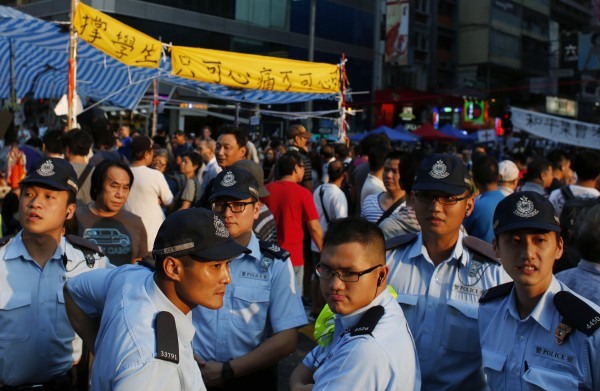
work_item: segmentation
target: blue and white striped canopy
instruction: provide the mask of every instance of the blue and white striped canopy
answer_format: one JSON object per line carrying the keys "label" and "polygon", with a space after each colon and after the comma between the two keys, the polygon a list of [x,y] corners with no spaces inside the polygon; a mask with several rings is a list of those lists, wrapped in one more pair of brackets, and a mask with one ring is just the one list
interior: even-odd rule
{"label": "blue and white striped canopy", "polygon": [[[315,94],[268,91],[248,89],[234,89],[220,85],[200,82],[171,75],[171,64],[169,56],[163,56],[160,67],[156,69],[128,66],[101,52],[80,39],[77,54],[77,80],[76,87],[78,95],[84,99],[88,97],[96,101],[128,109],[134,109],[149,88],[154,79],[167,82],[172,85],[184,87],[209,98],[216,98],[231,101],[271,104],[281,104],[323,99],[336,100],[338,94]],[[9,98],[12,85],[19,99],[32,92],[34,99],[59,98],[67,93],[68,85],[69,35],[66,29],[61,29],[57,24],[39,19],[10,7],[0,6],[0,98]]]}

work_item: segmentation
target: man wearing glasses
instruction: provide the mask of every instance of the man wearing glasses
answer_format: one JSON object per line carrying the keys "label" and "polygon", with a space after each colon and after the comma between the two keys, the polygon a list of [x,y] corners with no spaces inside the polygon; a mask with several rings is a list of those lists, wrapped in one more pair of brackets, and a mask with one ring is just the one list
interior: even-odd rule
{"label": "man wearing glasses", "polygon": [[387,288],[388,267],[385,263],[385,249],[383,233],[375,224],[356,217],[337,219],[331,223],[324,237],[321,261],[315,269],[320,281],[320,286],[328,306],[335,315],[333,332],[322,335],[318,344],[295,369],[290,377],[290,387],[292,391],[311,389],[352,390],[386,390],[407,391],[420,389],[418,362],[412,337],[404,315]]}
{"label": "man wearing glasses", "polygon": [[277,390],[277,365],[279,361],[293,353],[297,345],[297,328],[305,325],[307,321],[300,295],[297,289],[288,252],[278,247],[275,243],[259,241],[252,230],[253,224],[259,213],[259,183],[250,172],[240,167],[235,166],[226,169],[217,175],[209,202],[213,211],[222,218],[231,236],[237,243],[249,248],[252,252],[237,258],[230,264],[231,283],[226,292],[223,307],[216,311],[198,307],[192,311],[195,328],[194,349],[207,389],[231,390],[250,389]]}
{"label": "man wearing glasses", "polygon": [[483,369],[478,334],[478,301],[483,291],[510,280],[509,276],[502,269],[490,244],[466,235],[461,227],[463,219],[471,213],[474,205],[472,179],[463,162],[455,156],[444,154],[434,154],[422,160],[417,171],[411,194],[416,217],[421,227],[420,234],[411,233],[390,239],[386,244],[388,251],[387,260],[390,270],[389,283],[398,293],[397,299],[403,310],[415,340],[421,369],[423,390],[448,390],[452,389],[487,390]]}

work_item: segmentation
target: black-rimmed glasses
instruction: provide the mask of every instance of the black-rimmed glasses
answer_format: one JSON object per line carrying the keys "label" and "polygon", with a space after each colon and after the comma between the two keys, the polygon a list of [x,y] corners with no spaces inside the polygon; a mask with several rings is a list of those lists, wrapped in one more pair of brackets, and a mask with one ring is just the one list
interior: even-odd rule
{"label": "black-rimmed glasses", "polygon": [[237,201],[233,202],[224,202],[213,202],[211,205],[213,211],[219,213],[224,213],[228,207],[233,213],[240,213],[245,210],[247,205],[256,203],[254,202],[256,201],[244,202]]}
{"label": "black-rimmed glasses", "polygon": [[373,267],[360,272],[352,271],[336,271],[329,268],[319,263],[315,267],[315,271],[318,277],[327,280],[331,279],[334,275],[338,277],[341,281],[346,282],[358,282],[361,276],[370,273],[380,267],[384,265],[380,264]]}
{"label": "black-rimmed glasses", "polygon": [[467,195],[463,197],[459,197],[450,195],[444,195],[436,194],[425,192],[415,192],[415,196],[417,200],[423,203],[429,204],[434,202],[434,201],[438,202],[442,205],[455,205],[459,201],[465,200],[471,196]]}

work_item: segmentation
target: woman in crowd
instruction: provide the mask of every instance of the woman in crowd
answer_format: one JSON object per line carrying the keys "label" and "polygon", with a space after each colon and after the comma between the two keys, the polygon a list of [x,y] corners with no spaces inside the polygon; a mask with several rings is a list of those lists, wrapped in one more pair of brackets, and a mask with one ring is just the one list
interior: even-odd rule
{"label": "woman in crowd", "polygon": [[201,186],[197,174],[203,163],[202,156],[196,152],[187,152],[181,155],[182,159],[180,166],[180,170],[185,180],[184,186],[182,188],[176,195],[171,211],[186,209],[190,208],[200,197],[200,190]]}

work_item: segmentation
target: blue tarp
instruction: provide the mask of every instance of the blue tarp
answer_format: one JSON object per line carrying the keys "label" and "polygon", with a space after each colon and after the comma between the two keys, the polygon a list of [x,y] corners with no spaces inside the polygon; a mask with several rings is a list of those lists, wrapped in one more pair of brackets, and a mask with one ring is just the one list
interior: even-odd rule
{"label": "blue tarp", "polygon": [[473,142],[478,140],[477,132],[470,134],[455,128],[451,124],[446,124],[438,130],[445,134],[455,137],[461,141],[469,142]]}
{"label": "blue tarp", "polygon": [[384,125],[379,127],[368,132],[365,132],[352,135],[349,137],[351,141],[359,141],[367,135],[371,133],[384,133],[389,137],[391,141],[404,142],[415,142],[419,140],[417,136],[407,133],[402,132],[388,127]]}
{"label": "blue tarp", "polygon": [[[105,54],[79,39],[77,59],[77,92],[84,102],[87,97],[108,104],[129,109],[134,109],[151,85],[153,79],[173,85],[187,88],[202,96],[233,101],[272,104],[301,102],[320,99],[337,100],[337,94],[321,94],[293,93],[247,89],[233,89],[221,85],[199,82],[170,75],[171,64],[169,55],[163,56],[160,67],[156,69],[128,66]],[[9,98],[11,89],[11,69],[14,69],[14,88],[19,99],[32,92],[34,99],[59,98],[67,93],[68,83],[69,33],[54,23],[39,19],[10,7],[0,6],[0,98]]]}

